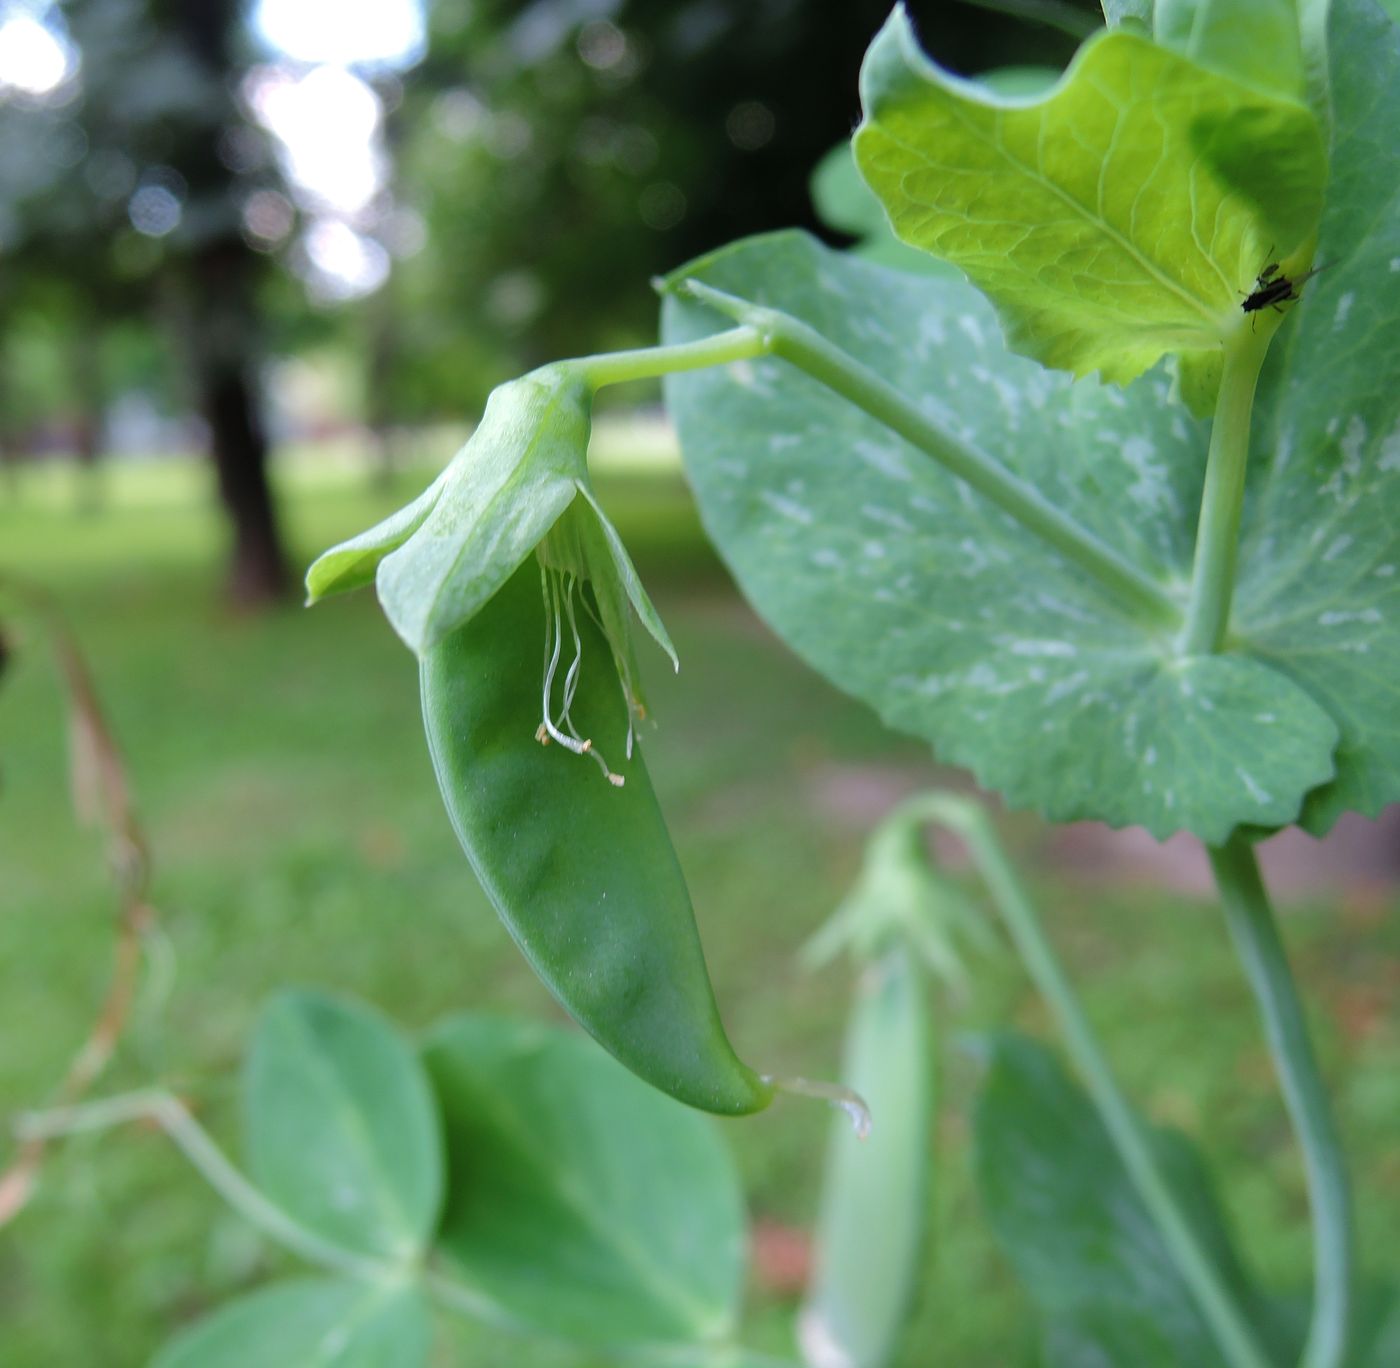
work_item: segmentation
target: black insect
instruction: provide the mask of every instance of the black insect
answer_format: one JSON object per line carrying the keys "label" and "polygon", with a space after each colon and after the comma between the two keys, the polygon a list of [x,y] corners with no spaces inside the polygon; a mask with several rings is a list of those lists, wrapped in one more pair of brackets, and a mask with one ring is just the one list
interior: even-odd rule
{"label": "black insect", "polygon": [[1319,266],[1294,279],[1281,273],[1279,263],[1270,261],[1257,276],[1254,289],[1244,297],[1241,307],[1243,312],[1252,313],[1271,307],[1281,313],[1280,304],[1299,299],[1298,288],[1325,267]]}

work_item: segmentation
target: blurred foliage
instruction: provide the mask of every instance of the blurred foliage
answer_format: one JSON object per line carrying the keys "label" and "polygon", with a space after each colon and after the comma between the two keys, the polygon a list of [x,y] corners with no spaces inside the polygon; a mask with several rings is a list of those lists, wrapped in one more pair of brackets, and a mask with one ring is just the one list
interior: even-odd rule
{"label": "blurred foliage", "polygon": [[[188,288],[210,243],[241,239],[266,263],[248,288],[262,343],[282,355],[329,343],[354,359],[366,382],[362,416],[378,426],[475,413],[492,385],[548,358],[651,341],[656,316],[648,276],[746,233],[792,224],[818,229],[807,195],[811,169],[858,117],[857,74],[864,47],[889,10],[888,0],[856,0],[836,7],[817,0],[440,0],[430,6],[428,55],[408,72],[355,68],[379,95],[388,178],[376,199],[348,226],[394,263],[386,286],[349,305],[307,298],[307,227],[323,207],[289,176],[285,155],[255,115],[249,79],[281,59],[260,49],[236,0],[192,8],[161,0],[71,0],[31,9],[81,57],[63,85],[43,98],[0,88],[0,354],[7,364],[0,428],[13,436],[51,418],[88,419],[122,392],[137,388],[170,412],[190,406],[184,366],[192,335],[209,329]],[[909,8],[938,59],[967,73],[1021,61],[1062,65],[1074,40],[1052,26],[945,0],[915,0]]]}
{"label": "blurred foliage", "polygon": [[[236,1150],[235,1070],[262,998],[286,983],[320,984],[370,999],[412,1031],[469,1002],[476,1009],[557,1020],[558,1012],[477,888],[440,806],[413,696],[414,665],[369,595],[247,619],[210,611],[209,541],[218,527],[203,500],[199,470],[132,465],[112,472],[108,515],[97,521],[72,515],[63,469],[23,471],[23,499],[0,502],[0,547],[58,592],[109,706],[151,840],[168,957],[152,963],[131,1033],[107,1081],[113,1092],[159,1079],[192,1098],[204,1123]],[[850,984],[843,968],[800,974],[792,957],[852,882],[867,831],[901,795],[946,780],[921,743],[894,735],[794,659],[726,587],[676,475],[600,478],[600,490],[672,632],[684,663],[676,675],[658,652],[642,660],[660,724],[643,742],[701,919],[708,958],[737,1041],[773,1069],[831,1078]],[[1305,1287],[1310,1263],[1302,1178],[1250,1001],[1213,902],[1099,874],[1070,879],[1071,845],[1047,864],[1041,824],[1008,817],[1004,825],[1022,859],[1041,855],[1035,889],[1124,1081],[1152,1116],[1189,1132],[1231,1178],[1228,1204],[1261,1279]],[[247,1231],[159,1134],[137,1128],[56,1148],[33,1206],[0,1240],[0,1361],[8,1368],[139,1364],[181,1324],[294,1264]],[[81,1041],[111,958],[111,895],[97,844],[70,822],[62,719],[45,659],[17,638],[0,709],[0,966],[1,1110],[39,1103]],[[1400,1190],[1394,1119],[1400,1112],[1400,925],[1394,892],[1358,876],[1330,904],[1290,902],[1287,934],[1316,1005],[1323,1054],[1366,1201],[1358,1215],[1365,1266],[1393,1273]],[[979,1212],[966,1120],[981,1069],[957,1047],[947,1060],[933,1228],[938,1234],[898,1367],[1028,1368],[1039,1360],[1029,1309]],[[813,1221],[825,1118],[811,1104],[779,1103],[757,1124],[727,1124],[753,1213],[769,1229],[806,1232]],[[303,555],[387,512],[415,488],[421,469],[376,492],[354,474],[292,461],[278,472],[289,531]],[[442,1363],[496,1368],[615,1368],[615,1362],[446,1323]],[[1045,1013],[1010,956],[981,963],[963,1020],[975,1029],[1007,1020],[1043,1032]],[[754,1343],[778,1353],[789,1348],[793,1292],[764,1280],[750,1286],[746,1314]]]}
{"label": "blurred foliage", "polygon": [[[196,26],[173,23],[178,11],[155,0],[75,0],[40,14],[61,33],[73,54],[70,73],[56,89],[42,96],[10,91],[0,105],[0,261],[0,340],[14,373],[5,398],[6,423],[12,431],[47,415],[93,417],[113,394],[132,387],[154,392],[172,406],[188,401],[166,334],[180,319],[181,301],[173,268],[185,266],[210,244],[237,235],[244,198],[277,178],[266,137],[242,116],[231,90],[217,78],[220,54],[200,53]],[[213,29],[226,10],[237,20],[239,8],[228,3],[202,7]],[[217,165],[203,153],[210,142],[221,149]]]}
{"label": "blurred foliage", "polygon": [[[402,264],[394,285],[395,340],[389,376],[395,412],[415,416],[477,407],[491,385],[547,359],[652,341],[657,312],[648,277],[747,233],[794,225],[820,230],[809,200],[810,173],[831,146],[847,136],[859,115],[857,76],[864,48],[890,8],[886,0],[856,0],[835,7],[817,0],[612,0],[541,0],[526,6],[443,0],[432,8],[429,57],[408,79],[398,113],[400,193],[423,215],[427,230],[425,249]],[[969,73],[1013,62],[1063,63],[1075,44],[1062,32],[968,6],[917,0],[908,7],[941,60]]]}

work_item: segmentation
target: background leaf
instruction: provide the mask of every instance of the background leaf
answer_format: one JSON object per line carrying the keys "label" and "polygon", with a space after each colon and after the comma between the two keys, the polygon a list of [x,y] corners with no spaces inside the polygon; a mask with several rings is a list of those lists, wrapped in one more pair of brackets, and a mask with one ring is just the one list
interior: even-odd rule
{"label": "background leaf", "polygon": [[1274,343],[1262,393],[1252,461],[1257,478],[1246,508],[1234,628],[1244,647],[1305,688],[1338,721],[1337,779],[1312,795],[1302,819],[1308,830],[1321,835],[1348,808],[1371,815],[1400,798],[1400,473],[1400,170],[1393,143],[1400,124],[1400,30],[1367,0],[1335,0],[1330,37],[1335,134],[1333,174],[1317,256],[1328,268],[1308,285]]}
{"label": "background leaf", "polygon": [[939,70],[924,56],[902,11],[896,11],[868,52],[860,81],[865,118],[854,139],[858,166],[884,203],[899,238],[956,264],[995,303],[1011,349],[1081,376],[1098,369],[1106,379],[1126,384],[1166,354],[1218,350],[1222,329],[1235,321],[1239,297],[1265,263],[1270,243],[1284,257],[1311,238],[1321,211],[1326,165],[1320,130],[1307,106],[1267,95],[1204,69],[1136,34],[1118,30],[1088,40],[1057,87],[1041,101],[1005,101]]}
{"label": "background leaf", "polygon": [[440,1122],[421,1062],[392,1025],[364,1006],[315,992],[295,991],[273,997],[259,1019],[246,1065],[245,1094],[248,1162],[253,1177],[268,1196],[299,1222],[348,1250],[401,1260],[411,1259],[426,1246],[436,1222],[443,1192]]}
{"label": "background leaf", "polygon": [[[1183,827],[1216,842],[1238,823],[1292,821],[1307,790],[1329,778],[1336,725],[1303,690],[1262,662],[1238,653],[1176,662],[1169,633],[1146,629],[1086,577],[894,435],[784,362],[765,361],[669,378],[666,393],[707,530],[757,609],[800,655],[895,726],[929,738],[943,761],[966,766],[1014,807],[1034,807],[1055,821],[1094,817],[1114,825],[1140,823],[1160,837]],[[1125,391],[1067,380],[1006,352],[987,303],[966,283],[896,274],[827,251],[800,234],[748,240],[691,265],[681,273],[794,314],[874,369],[937,420],[1013,470],[1110,544],[1171,584],[1187,582],[1205,452],[1205,432],[1170,401],[1168,378],[1157,372]],[[725,323],[696,304],[669,297],[662,320],[668,342],[716,331]]]}
{"label": "background leaf", "polygon": [[[974,1134],[978,1180],[986,1212],[1025,1289],[1045,1319],[1046,1362],[1056,1368],[1132,1363],[1135,1368],[1203,1368],[1222,1363],[1220,1353],[1089,1101],[1044,1047],[1008,1033],[990,1040],[991,1063],[976,1107]],[[1241,1269],[1199,1159],[1182,1136],[1158,1131],[1153,1137],[1158,1159],[1182,1206],[1241,1303],[1262,1313],[1262,1304]]]}
{"label": "background leaf", "polygon": [[1156,0],[1153,18],[1155,41],[1176,50],[1201,65],[1219,70],[1248,85],[1294,99],[1306,99],[1307,85],[1296,0]]}
{"label": "background leaf", "polygon": [[306,1280],[277,1284],[233,1301],[178,1335],[153,1361],[151,1368],[412,1368],[427,1363],[432,1327],[423,1297],[410,1285],[379,1286],[336,1280]]}
{"label": "background leaf", "polygon": [[684,879],[640,753],[625,763],[628,714],[610,649],[588,613],[578,615],[584,655],[572,715],[626,783],[621,789],[609,785],[589,758],[537,743],[545,622],[538,567],[531,561],[473,619],[425,658],[421,672],[425,730],[445,805],[472,866],[507,928],[543,982],[590,1033],[639,1076],[695,1107],[734,1114],[766,1106],[771,1092],[733,1054],[718,1015]]}
{"label": "background leaf", "polygon": [[716,1339],[734,1327],[745,1256],[744,1216],[738,1181],[728,1152],[709,1121],[653,1091],[583,1039],[545,1027],[463,1016],[445,1023],[431,1038],[424,1054],[445,1115],[449,1160],[449,1198],[438,1241],[445,1264],[530,1329],[590,1344],[612,1345]]}

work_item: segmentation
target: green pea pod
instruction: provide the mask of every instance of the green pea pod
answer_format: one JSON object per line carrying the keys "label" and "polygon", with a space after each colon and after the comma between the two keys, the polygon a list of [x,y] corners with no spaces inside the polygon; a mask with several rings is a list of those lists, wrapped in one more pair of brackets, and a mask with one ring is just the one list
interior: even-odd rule
{"label": "green pea pod", "polygon": [[[422,655],[421,681],[425,728],[441,791],[458,837],[497,911],[536,972],[574,1018],[619,1060],[652,1085],[697,1108],[724,1114],[752,1113],[768,1104],[773,1089],[737,1058],[720,1023],[685,883],[642,759],[633,755],[622,787],[603,782],[596,768],[557,744],[539,744],[541,651],[548,627],[539,566],[532,557],[469,622]],[[574,713],[589,720],[591,754],[620,762],[628,749],[629,719],[611,646],[588,611],[576,614],[583,667],[577,671]]]}
{"label": "green pea pod", "polygon": [[881,1368],[890,1362],[906,1314],[919,1263],[925,1218],[934,1082],[922,972],[906,943],[893,937],[884,950],[861,970],[846,1036],[843,1082],[866,1099],[871,1117],[870,1135],[862,1141],[844,1122],[835,1124],[827,1158],[814,1275],[798,1324],[805,1360],[815,1368]]}

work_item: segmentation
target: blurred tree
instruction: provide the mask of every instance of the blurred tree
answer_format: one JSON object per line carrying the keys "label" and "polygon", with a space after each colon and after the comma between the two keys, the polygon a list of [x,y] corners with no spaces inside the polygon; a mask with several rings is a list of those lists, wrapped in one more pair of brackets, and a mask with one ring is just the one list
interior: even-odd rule
{"label": "blurred tree", "polygon": [[269,258],[251,248],[242,231],[243,200],[251,191],[245,179],[270,165],[262,140],[243,117],[237,99],[238,79],[248,60],[242,0],[151,0],[151,13],[197,75],[205,97],[178,122],[165,124],[170,138],[167,163],[185,185],[191,225],[185,250],[175,260],[182,312],[181,319],[201,409],[208,427],[220,492],[235,529],[230,590],[236,600],[248,604],[280,597],[288,585],[288,574],[267,477],[268,445],[252,377],[265,337],[256,295]]}
{"label": "blurred tree", "polygon": [[7,226],[5,312],[12,325],[36,308],[36,299],[63,300],[59,318],[69,346],[69,396],[78,398],[79,453],[94,457],[104,393],[98,340],[109,324],[126,320],[172,331],[191,400],[203,416],[233,537],[230,592],[242,604],[279,597],[289,581],[266,474],[267,444],[258,412],[254,378],[265,335],[257,300],[268,259],[247,244],[241,214],[248,195],[277,176],[264,135],[245,118],[238,100],[238,78],[249,60],[241,0],[70,0],[61,14],[78,61],[62,86],[37,98],[10,98],[0,109],[0,218]]}
{"label": "blurred tree", "polygon": [[[814,229],[807,178],[825,150],[848,134],[858,114],[857,72],[867,41],[888,13],[888,0],[435,0],[427,58],[400,80],[394,62],[351,57],[337,34],[259,65],[245,0],[69,0],[61,9],[23,2],[82,57],[58,84],[32,100],[0,85],[0,349],[44,358],[43,376],[6,400],[11,415],[64,408],[81,444],[95,453],[96,418],[119,375],[130,374],[133,329],[173,334],[181,379],[162,372],[158,382],[203,414],[234,534],[232,592],[245,603],[275,596],[286,583],[254,376],[270,342],[293,351],[330,337],[357,358],[367,388],[362,414],[383,438],[398,424],[471,415],[494,384],[550,357],[648,341],[656,318],[647,276],[743,234],[794,224]],[[943,0],[910,0],[939,60],[966,72],[1017,62],[1063,63],[1074,40],[1053,28]],[[305,182],[293,151],[259,123],[277,103],[323,134],[348,112],[370,124],[380,163],[358,208],[338,208]],[[1072,17],[1067,0],[984,0]],[[337,285],[323,267],[330,257],[354,266]],[[114,319],[125,323],[121,347],[108,345]],[[333,308],[358,291],[371,297],[347,309]],[[17,1],[0,0],[0,23]]]}

